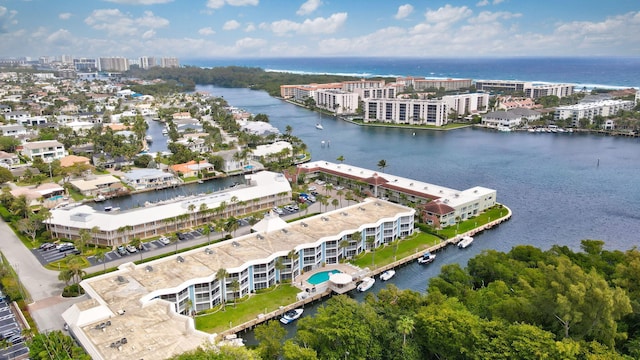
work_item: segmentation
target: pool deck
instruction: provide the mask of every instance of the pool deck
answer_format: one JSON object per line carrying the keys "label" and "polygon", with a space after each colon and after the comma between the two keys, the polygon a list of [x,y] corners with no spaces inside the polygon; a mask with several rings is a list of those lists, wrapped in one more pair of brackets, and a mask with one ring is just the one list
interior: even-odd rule
{"label": "pool deck", "polygon": [[[312,288],[321,288],[325,289],[328,285],[328,281],[315,285],[307,281],[313,275],[320,272],[335,270],[351,275],[355,282],[360,279],[369,271],[366,269],[362,269],[350,264],[344,263],[342,264],[333,264],[307,272],[296,277],[293,285],[304,291],[304,290]],[[325,291],[322,290],[318,292]]]}

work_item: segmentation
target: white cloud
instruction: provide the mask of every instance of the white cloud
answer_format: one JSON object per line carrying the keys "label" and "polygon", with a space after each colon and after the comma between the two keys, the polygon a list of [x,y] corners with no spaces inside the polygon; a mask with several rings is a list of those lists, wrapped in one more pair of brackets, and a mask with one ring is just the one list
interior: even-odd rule
{"label": "white cloud", "polygon": [[156,16],[150,11],[145,11],[141,17],[133,18],[130,14],[126,14],[117,9],[99,9],[94,11],[83,21],[88,25],[97,30],[105,31],[111,36],[134,36],[138,33],[152,29],[156,29],[165,27],[169,25],[169,21],[164,18]]}
{"label": "white cloud", "polygon": [[490,4],[489,0],[482,0],[476,4],[476,6],[481,7],[486,6]]}
{"label": "white cloud", "polygon": [[104,1],[115,3],[130,5],[145,5],[162,4],[171,2],[174,0],[106,0]]}
{"label": "white cloud", "polygon": [[59,19],[63,20],[67,20],[71,18],[72,17],[72,13],[67,12],[65,13],[60,13],[58,16]]}
{"label": "white cloud", "polygon": [[17,20],[15,18],[16,14],[17,16],[17,11],[7,9],[6,7],[0,6],[0,33],[4,33],[8,31],[9,27],[9,25],[13,25],[17,24]]}
{"label": "white cloud", "polygon": [[327,18],[318,17],[314,19],[307,19],[303,22],[299,23],[288,20],[282,20],[271,23],[268,27],[270,29],[277,35],[283,36],[289,33],[310,34],[330,34],[335,32],[347,21],[347,13],[336,13]]}
{"label": "white cloud", "polygon": [[226,4],[230,6],[256,6],[259,4],[259,0],[208,0],[207,3],[206,7],[212,9],[218,9],[222,7]]}
{"label": "white cloud", "polygon": [[245,27],[244,31],[247,32],[252,32],[256,30],[256,26],[252,23],[250,23]]}
{"label": "white cloud", "polygon": [[206,27],[198,30],[198,33],[201,35],[207,36],[215,34],[215,31],[210,27]]}
{"label": "white cloud", "polygon": [[430,23],[439,24],[450,25],[470,16],[471,16],[472,12],[470,9],[465,6],[458,7],[454,7],[448,4],[436,10],[428,10],[425,14],[426,21]]}
{"label": "white cloud", "polygon": [[226,22],[225,23],[223,26],[223,30],[228,30],[226,31],[234,30],[240,27],[240,23],[238,21],[234,20],[230,20]]}
{"label": "white cloud", "polygon": [[49,45],[60,46],[70,46],[73,42],[73,36],[68,30],[64,29],[60,29],[50,34],[46,39],[46,41]]}
{"label": "white cloud", "polygon": [[320,5],[322,5],[322,1],[320,0],[308,0],[300,6],[296,13],[298,15],[307,15],[314,12],[316,10],[317,10]]}
{"label": "white cloud", "polygon": [[155,30],[147,30],[147,31],[143,33],[142,38],[145,39],[150,39],[154,37],[155,37],[156,33]]}
{"label": "white cloud", "polygon": [[397,19],[403,19],[410,15],[413,11],[414,10],[413,6],[409,4],[407,4],[399,6],[398,10],[395,16],[393,16]]}
{"label": "white cloud", "polygon": [[253,49],[262,47],[266,45],[266,41],[263,39],[254,38],[246,37],[248,38],[239,39],[235,44],[237,49],[238,48],[246,49],[248,48]]}
{"label": "white cloud", "polygon": [[496,12],[484,11],[479,13],[476,17],[469,19],[469,23],[488,23],[497,21],[502,19],[507,20],[515,18],[519,18],[523,15],[519,13],[503,12]]}

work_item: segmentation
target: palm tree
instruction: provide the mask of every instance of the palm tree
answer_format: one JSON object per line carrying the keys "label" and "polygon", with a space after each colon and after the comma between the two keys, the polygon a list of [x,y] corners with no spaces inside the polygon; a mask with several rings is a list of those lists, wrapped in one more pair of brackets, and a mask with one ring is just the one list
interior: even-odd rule
{"label": "palm tree", "polygon": [[331,206],[332,205],[334,206],[334,210],[337,209],[337,208],[339,204],[339,200],[335,198],[333,198],[331,202]]}
{"label": "palm tree", "polygon": [[229,232],[233,233],[234,238],[235,236],[235,231],[239,228],[239,224],[237,219],[233,216],[230,216],[226,221],[225,226]]}
{"label": "palm tree", "polygon": [[[206,203],[202,203],[199,208],[199,212],[201,215],[200,217],[201,219],[209,212],[208,207]],[[197,222],[196,220],[196,224],[197,226]]]}
{"label": "palm tree", "polygon": [[234,301],[234,308],[236,307],[237,299],[240,294],[239,295],[240,285],[239,281],[234,279],[230,285],[233,293]]}
{"label": "palm tree", "polygon": [[362,239],[362,235],[360,231],[357,231],[351,234],[351,241],[349,242],[355,242],[357,249],[358,244],[360,243]]}
{"label": "palm tree", "polygon": [[106,251],[102,249],[97,252],[96,251],[95,257],[98,262],[102,262],[104,267],[103,273],[106,273],[106,261],[105,263],[106,255],[107,251]]}
{"label": "palm tree", "polygon": [[375,266],[375,237],[373,236],[367,236],[366,239],[367,246],[368,246],[372,253],[372,267]]}
{"label": "palm tree", "polygon": [[90,231],[93,238],[93,244],[96,244],[100,243],[96,240],[97,235],[100,233],[100,227],[98,226],[93,226]]}
{"label": "palm tree", "polygon": [[336,192],[336,196],[337,195],[339,199],[339,203],[340,207],[342,207],[341,200],[342,202],[342,198],[344,194],[344,191],[343,190],[339,190]]}
{"label": "palm tree", "polygon": [[276,260],[275,264],[275,268],[277,272],[278,276],[278,282],[281,282],[282,274],[282,270],[286,269],[285,268],[285,266],[281,257],[280,257]]}
{"label": "palm tree", "polygon": [[384,170],[387,166],[386,160],[382,159],[384,160],[380,160],[377,164],[377,166],[383,173],[384,171]]}
{"label": "palm tree", "polygon": [[[191,214],[195,211],[196,207],[194,204],[189,204],[188,206],[188,210]],[[193,220],[190,215],[191,223],[191,227],[193,227]]]}
{"label": "palm tree", "polygon": [[79,232],[79,237],[77,241],[76,242],[77,247],[80,252],[80,256],[84,254],[84,249],[86,244],[91,238],[90,230],[86,229],[80,229]]}
{"label": "palm tree", "polygon": [[211,241],[210,240],[210,236],[211,232],[210,225],[206,223],[202,230],[202,234],[207,236],[208,243],[210,246]]}
{"label": "palm tree", "polygon": [[216,273],[216,279],[219,281],[221,290],[220,292],[222,297],[221,301],[223,308],[222,310],[224,311],[226,306],[225,307],[226,301],[226,287],[225,285],[226,279],[229,275],[229,274],[226,269],[222,268],[220,268]]}
{"label": "palm tree", "polygon": [[414,324],[414,320],[411,317],[404,315],[399,318],[396,324],[396,330],[402,334],[403,336],[403,346],[407,345],[406,344],[406,337],[407,335],[412,333],[415,328]]}
{"label": "palm tree", "polygon": [[342,249],[343,257],[347,258],[344,250],[350,245],[350,244],[349,240],[345,239],[339,243],[340,248]]}

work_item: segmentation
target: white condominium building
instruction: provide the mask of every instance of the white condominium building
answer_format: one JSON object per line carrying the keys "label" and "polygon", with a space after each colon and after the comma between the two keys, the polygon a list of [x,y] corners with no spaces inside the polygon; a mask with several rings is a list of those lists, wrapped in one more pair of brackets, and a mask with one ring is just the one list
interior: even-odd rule
{"label": "white condominium building", "polygon": [[339,115],[342,114],[347,114],[354,113],[358,107],[358,94],[339,90],[319,90],[315,92],[315,98],[316,106]]}
{"label": "white condominium building", "polygon": [[448,123],[450,115],[456,117],[470,114],[486,110],[489,100],[489,94],[483,93],[470,93],[472,94],[450,95],[444,96],[440,99],[364,99],[364,122],[378,121],[391,123],[442,126]]}
{"label": "white condominium building", "polygon": [[[259,223],[253,227],[256,232],[201,248],[139,265],[129,263],[121,265],[117,271],[81,281],[81,285],[90,299],[72,305],[62,316],[72,332],[93,359],[165,359],[196,348],[212,339],[212,335],[195,330],[193,319],[186,315],[193,311],[205,310],[283,281],[289,281],[302,273],[322,268],[326,264],[337,264],[341,259],[361,253],[371,246],[377,247],[413,234],[415,209],[377,199],[369,198],[363,202],[287,224],[275,215],[265,218],[267,225]],[[223,278],[216,276],[222,268],[228,274]],[[370,246],[367,239],[374,239]],[[278,304],[264,304],[271,307]]]}
{"label": "white condominium building", "polygon": [[531,82],[507,80],[477,80],[475,84],[477,91],[498,92],[504,92],[508,93],[519,92],[524,94],[525,96],[533,99],[545,96],[554,95],[560,98],[574,94],[574,84],[539,84]]}
{"label": "white condominium building", "polygon": [[282,174],[266,171],[245,176],[246,183],[232,189],[208,194],[203,194],[179,200],[148,204],[144,207],[136,208],[130,210],[105,212],[86,205],[51,210],[51,217],[45,221],[48,230],[54,238],[78,239],[81,229],[91,230],[97,228],[97,232],[92,234],[91,242],[103,246],[114,246],[128,243],[133,237],[144,239],[205,224],[216,218],[240,217],[246,214],[269,209],[289,203],[291,199],[291,186]]}
{"label": "white condominium building", "polygon": [[584,118],[589,120],[591,124],[596,116],[600,116],[605,117],[614,115],[621,110],[630,110],[635,106],[634,101],[626,100],[604,100],[567,106],[557,107],[554,114],[554,119],[558,120],[563,119],[571,119],[573,127],[578,127],[580,120]]}

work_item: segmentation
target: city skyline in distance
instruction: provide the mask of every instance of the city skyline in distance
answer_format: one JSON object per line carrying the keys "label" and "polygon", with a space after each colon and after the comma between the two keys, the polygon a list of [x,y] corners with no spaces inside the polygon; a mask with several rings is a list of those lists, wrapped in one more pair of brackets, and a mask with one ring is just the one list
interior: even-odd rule
{"label": "city skyline in distance", "polygon": [[52,2],[41,0],[24,1],[10,0],[0,6],[0,48],[4,57],[68,55],[76,57],[95,57],[118,56],[134,58],[144,55],[162,57],[170,56],[184,59],[250,57],[370,56],[443,57],[585,56],[637,56],[640,52],[640,38],[634,35],[640,32],[640,8],[635,0],[623,0],[612,2],[567,0],[560,2],[545,0],[534,3],[509,0],[441,1],[407,1],[402,3],[379,0],[370,0],[364,8],[360,2],[332,2],[320,0],[294,1],[283,3],[261,0],[205,0],[187,3],[175,0],[121,0]]}

